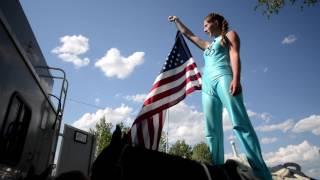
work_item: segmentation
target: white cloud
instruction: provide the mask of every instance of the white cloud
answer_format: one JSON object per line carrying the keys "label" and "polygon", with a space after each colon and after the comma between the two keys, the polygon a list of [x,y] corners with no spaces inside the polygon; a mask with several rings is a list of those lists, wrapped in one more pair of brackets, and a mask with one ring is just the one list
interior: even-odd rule
{"label": "white cloud", "polygon": [[139,103],[142,103],[145,99],[147,95],[148,94],[135,94],[137,95],[125,96],[125,99],[131,101]]}
{"label": "white cloud", "polygon": [[318,156],[318,148],[315,146],[310,145],[308,141],[304,141],[300,144],[296,145],[287,145],[287,147],[283,147],[279,148],[277,152],[271,152],[266,154],[265,157],[266,161],[269,165],[273,165],[280,164],[287,162],[294,162],[298,163],[300,162],[313,160],[314,158]]}
{"label": "white cloud", "polygon": [[95,98],[95,104],[98,105],[100,104],[101,100],[99,98]]}
{"label": "white cloud", "polygon": [[292,131],[296,133],[305,132],[311,132],[316,135],[320,135],[320,115],[310,115],[312,116],[303,119],[297,122],[292,130]]}
{"label": "white cloud", "polygon": [[299,164],[302,168],[302,172],[306,173],[305,174],[314,178],[319,178],[320,176],[320,166],[319,147],[312,145],[307,141],[303,141],[302,143],[295,145],[288,145],[284,147],[279,148],[276,152],[272,152],[264,154],[264,159],[265,159],[268,166],[273,166],[281,164],[288,162],[293,162]]}
{"label": "white cloud", "polygon": [[[86,113],[79,119],[72,124],[72,125],[76,127],[84,130],[87,131],[91,128],[95,128],[95,124],[99,122],[101,118],[105,118],[107,123],[109,122],[115,125],[122,122],[126,123],[127,122],[128,123],[133,120],[130,117],[132,110],[133,109],[129,107],[124,105],[121,105],[121,106],[114,109],[110,108],[100,109],[94,113]],[[125,124],[128,125],[130,124]]]}
{"label": "white cloud", "polygon": [[60,38],[60,41],[61,45],[57,47],[54,48],[51,52],[58,55],[59,58],[66,62],[70,62],[73,63],[76,68],[79,68],[88,65],[90,61],[89,58],[85,57],[86,58],[80,58],[79,56],[87,52],[89,48],[88,38],[85,37],[81,35],[73,35],[71,36],[64,36]]}
{"label": "white cloud", "polygon": [[264,113],[266,112],[262,113],[261,112],[260,117],[261,119],[267,122],[269,122],[272,117],[272,115],[268,113]]}
{"label": "white cloud", "polygon": [[248,109],[247,112],[249,117],[253,117],[257,115],[257,113],[253,111]]}
{"label": "white cloud", "polygon": [[205,141],[204,132],[203,121],[203,113],[196,110],[188,105],[183,101],[169,109],[169,121],[167,119],[163,130],[167,132],[167,126],[169,122],[169,141],[170,145],[176,142],[177,140],[181,140],[184,139],[188,145],[193,145],[200,142]]}
{"label": "white cloud", "polygon": [[[206,141],[204,133],[204,117],[203,112],[198,111],[192,106],[188,105],[183,101],[173,107],[169,111],[169,143],[172,144],[179,140],[185,139],[186,143],[190,145],[194,145],[198,143]],[[232,125],[227,113],[226,108],[223,111],[223,125],[224,131],[232,130]],[[163,131],[167,132],[167,125],[168,121],[166,121]]]}
{"label": "white cloud", "polygon": [[257,118],[263,120],[267,122],[269,122],[272,117],[272,115],[268,113],[264,112],[262,113],[258,113],[253,111],[249,109],[247,111],[249,117],[252,118]]}
{"label": "white cloud", "polygon": [[122,97],[122,94],[120,93],[118,93],[114,96],[117,98]]}
{"label": "white cloud", "polygon": [[265,67],[263,70],[264,73],[268,72],[269,68],[268,70],[268,67]]}
{"label": "white cloud", "polygon": [[278,130],[284,132],[286,132],[291,129],[294,125],[294,121],[290,119],[282,123],[277,124],[265,125],[257,127],[257,130],[264,132],[266,132]]}
{"label": "white cloud", "polygon": [[[188,144],[193,145],[200,142],[206,141],[204,133],[204,116],[203,112],[198,111],[192,106],[188,105],[183,101],[178,104],[169,110],[169,142],[170,144],[174,143],[178,140],[184,139]],[[232,130],[233,126],[227,111],[224,107],[223,112],[223,128],[225,132]],[[266,119],[270,116],[265,113],[259,114],[249,110],[250,115],[255,116]],[[166,131],[167,129],[167,120],[163,130]],[[229,139],[235,137],[229,137]]]}
{"label": "white cloud", "polygon": [[120,51],[116,48],[112,48],[107,51],[107,52],[104,57],[100,58],[95,64],[96,67],[100,68],[100,70],[104,72],[107,77],[114,77],[114,76],[120,79],[123,79],[129,76],[133,71],[135,67],[143,63],[145,53],[143,52],[136,52],[131,55],[127,57],[123,57],[120,53]]}
{"label": "white cloud", "polygon": [[228,113],[226,109],[227,108],[223,108],[223,127],[224,131],[227,131],[232,130],[233,126]]}
{"label": "white cloud", "polygon": [[261,139],[261,143],[264,144],[270,144],[275,142],[279,139],[275,137],[267,138],[269,137],[265,137]]}
{"label": "white cloud", "polygon": [[[176,113],[176,116],[180,116],[180,118],[176,118],[176,119],[180,119],[182,120],[178,122],[177,121],[178,125],[184,123],[185,120],[183,119],[190,119],[192,122],[192,117],[194,116],[190,115],[195,113],[198,114],[198,120],[200,117],[201,121],[201,127],[203,130],[201,131],[204,131],[203,123],[204,119],[203,120],[204,117],[203,112],[199,112],[195,110],[193,106],[186,105],[183,101],[182,103],[181,103],[177,105],[173,108],[175,111],[171,113],[171,109],[169,114]],[[222,114],[223,120],[223,129],[225,132],[233,129],[232,121],[231,121],[227,110],[225,109],[227,108],[223,108],[223,116]],[[259,114],[249,110],[248,112],[249,116],[254,116],[264,120],[269,120],[271,116],[270,114],[264,113]],[[184,129],[185,130],[187,131],[188,128],[180,128],[180,133],[182,133]],[[200,133],[195,133],[194,137],[195,136],[198,136],[196,135]],[[186,116],[187,118],[183,117]],[[203,136],[205,135],[200,135]]]}
{"label": "white cloud", "polygon": [[289,35],[282,40],[282,44],[289,44],[294,43],[297,39],[295,35]]}

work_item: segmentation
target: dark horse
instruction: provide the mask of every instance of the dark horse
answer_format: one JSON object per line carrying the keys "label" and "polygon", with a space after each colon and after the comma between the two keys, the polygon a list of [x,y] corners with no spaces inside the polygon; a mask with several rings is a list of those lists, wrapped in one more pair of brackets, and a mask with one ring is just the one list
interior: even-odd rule
{"label": "dark horse", "polygon": [[230,180],[228,179],[236,180],[241,178],[237,172],[237,163],[229,159],[225,164],[216,166],[205,165],[198,162],[156,151],[148,150],[141,147],[132,147],[124,143],[124,139],[121,138],[121,131],[118,126],[112,136],[111,144],[103,150],[94,162],[92,169],[91,180],[125,180],[129,179],[146,180],[155,180],[176,179],[213,180],[219,179],[220,180]]}

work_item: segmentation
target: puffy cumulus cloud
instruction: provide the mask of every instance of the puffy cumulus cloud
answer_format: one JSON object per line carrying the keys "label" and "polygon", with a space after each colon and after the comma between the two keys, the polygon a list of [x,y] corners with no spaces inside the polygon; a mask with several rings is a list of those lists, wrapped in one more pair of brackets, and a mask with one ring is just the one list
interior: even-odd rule
{"label": "puffy cumulus cloud", "polygon": [[223,127],[224,131],[228,131],[232,129],[233,126],[228,113],[225,107],[223,110]]}
{"label": "puffy cumulus cloud", "polygon": [[60,38],[60,41],[61,45],[54,48],[51,52],[58,55],[59,58],[66,62],[68,62],[73,63],[76,68],[79,68],[88,65],[90,61],[89,58],[85,57],[86,58],[81,58],[80,55],[85,53],[88,51],[89,47],[89,39],[81,35],[74,35],[70,36],[64,36]]}
{"label": "puffy cumulus cloud", "polygon": [[286,132],[291,129],[294,125],[294,121],[290,119],[286,121],[285,121],[282,123],[276,124],[264,125],[257,127],[257,130],[264,132],[266,132],[278,130],[284,132]]}
{"label": "puffy cumulus cloud", "polygon": [[261,112],[260,117],[261,119],[267,122],[269,122],[272,117],[272,115],[268,113],[264,113],[266,112],[262,113]]}
{"label": "puffy cumulus cloud", "polygon": [[[192,145],[202,142],[206,141],[204,133],[204,117],[203,112],[198,111],[192,106],[188,105],[183,101],[171,108],[170,107],[168,118],[169,116],[169,143],[172,144],[179,140],[185,140],[187,144]],[[227,130],[233,129],[226,110],[224,108],[223,115],[223,125],[224,131],[229,131]],[[163,131],[167,131],[167,125],[168,121],[166,121]]]}
{"label": "puffy cumulus cloud", "polygon": [[284,147],[279,148],[276,152],[272,152],[264,154],[264,158],[267,164],[272,167],[273,166],[281,164],[288,162],[293,162],[299,164],[302,168],[302,170],[305,174],[314,178],[319,178],[320,176],[320,166],[319,147],[312,145],[307,141],[304,141],[299,144],[295,145],[288,145]]}
{"label": "puffy cumulus cloud", "polygon": [[257,113],[249,109],[247,111],[249,117],[253,117],[257,115]]}
{"label": "puffy cumulus cloud", "polygon": [[294,43],[297,39],[295,35],[289,35],[287,36],[282,40],[282,44],[290,44]]}
{"label": "puffy cumulus cloud", "polygon": [[275,142],[279,139],[275,137],[268,138],[270,137],[265,137],[261,139],[261,143],[264,144],[270,144]]}
{"label": "puffy cumulus cloud", "polygon": [[320,115],[312,115],[308,117],[300,120],[296,123],[292,130],[292,131],[296,133],[305,132],[311,132],[316,135],[320,135]]}
{"label": "puffy cumulus cloud", "polygon": [[[265,112],[261,113],[255,112],[249,109],[247,111],[248,115],[250,118],[254,118],[260,120],[264,120],[262,121],[269,122],[271,120],[272,116],[271,114]],[[227,131],[232,130],[233,126],[228,113],[226,109],[224,107],[223,112],[223,125],[224,131]],[[262,131],[263,130],[267,131],[268,128],[266,127],[262,127]]]}
{"label": "puffy cumulus cloud", "polygon": [[253,111],[249,109],[247,111],[249,117],[252,118],[257,118],[263,120],[267,122],[269,122],[272,117],[272,115],[268,113],[264,112],[262,113],[258,113]]}
{"label": "puffy cumulus cloud", "polygon": [[184,139],[188,145],[193,145],[200,142],[205,141],[204,135],[203,120],[203,113],[198,111],[192,107],[187,105],[183,100],[182,102],[169,109],[169,120],[167,119],[163,130],[166,131],[168,123],[169,123],[169,143],[172,144],[176,142],[177,140],[181,140]]}
{"label": "puffy cumulus cloud", "polygon": [[127,100],[139,103],[142,103],[145,99],[147,95],[148,94],[137,94],[135,95],[125,96],[124,98]]}
{"label": "puffy cumulus cloud", "polygon": [[120,105],[122,106],[113,109],[108,107],[104,109],[100,109],[94,113],[86,113],[79,119],[72,124],[74,126],[80,129],[87,131],[91,128],[95,128],[96,123],[97,123],[101,120],[99,119],[105,118],[106,122],[115,125],[119,123],[124,122],[124,123],[132,121],[131,117],[130,116],[132,112],[132,108],[124,105]]}
{"label": "puffy cumulus cloud", "polygon": [[99,105],[101,101],[100,98],[95,98],[95,104],[98,105]]}
{"label": "puffy cumulus cloud", "polygon": [[120,53],[120,51],[116,48],[112,48],[107,51],[107,53],[102,58],[98,59],[98,60],[95,64],[96,67],[100,68],[100,70],[104,72],[104,74],[108,77],[116,77],[120,79],[123,79],[129,76],[137,66],[143,63],[145,53],[143,52],[136,52],[131,55],[127,57],[123,57]]}

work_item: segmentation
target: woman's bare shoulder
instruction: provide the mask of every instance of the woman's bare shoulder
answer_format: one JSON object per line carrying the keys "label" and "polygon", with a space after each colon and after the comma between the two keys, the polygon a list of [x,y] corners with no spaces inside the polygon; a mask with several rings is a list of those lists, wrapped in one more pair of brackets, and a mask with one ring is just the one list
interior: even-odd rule
{"label": "woman's bare shoulder", "polygon": [[235,37],[239,38],[239,37],[238,33],[234,30],[231,30],[227,32],[226,35],[228,38],[235,38]]}

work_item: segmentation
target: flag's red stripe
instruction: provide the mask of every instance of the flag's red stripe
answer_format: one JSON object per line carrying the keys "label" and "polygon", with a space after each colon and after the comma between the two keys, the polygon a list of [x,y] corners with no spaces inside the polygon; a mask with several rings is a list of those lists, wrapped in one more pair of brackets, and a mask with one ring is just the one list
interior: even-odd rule
{"label": "flag's red stripe", "polygon": [[144,106],[148,105],[157,101],[167,96],[169,96],[177,92],[178,92],[185,87],[187,83],[200,79],[201,77],[200,73],[198,73],[194,75],[189,77],[186,79],[179,85],[173,88],[168,90],[155,95],[156,96],[153,96],[144,101]]}
{"label": "flag's red stripe", "polygon": [[138,124],[142,121],[158,112],[159,112],[172,106],[178,103],[183,99],[184,99],[186,95],[191,93],[196,90],[201,90],[201,87],[199,86],[194,86],[190,88],[183,94],[183,95],[170,102],[158,107],[158,108],[151,110],[137,117],[133,124]]}
{"label": "flag's red stripe", "polygon": [[[153,85],[147,99],[144,102],[142,109],[139,113],[144,113],[138,116],[133,123],[132,127],[136,129],[135,134],[131,134],[132,132],[131,130],[129,131],[133,139],[130,138],[134,144],[142,146],[149,149],[158,149],[161,138],[162,131],[165,119],[164,110],[175,105],[185,98],[189,94],[196,90],[201,90],[201,85],[198,81],[201,79],[201,75],[197,71],[196,63],[189,59],[188,61],[181,65],[177,68],[170,70],[161,74],[156,78],[156,81]],[[175,44],[180,43],[185,43],[182,36],[178,36],[183,39],[176,40]],[[179,51],[189,51],[188,47],[185,45]],[[195,84],[194,81],[198,82],[200,84]],[[157,123],[153,122],[156,120]],[[190,85],[191,87],[187,86]]]}
{"label": "flag's red stripe", "polygon": [[186,72],[189,71],[194,70],[192,69],[196,68],[196,64],[194,63],[191,64],[187,66],[180,72],[172,76],[170,76],[166,78],[160,80],[156,83],[153,86],[151,90],[151,91],[165,84],[169,83],[178,79],[183,76],[185,76]]}

